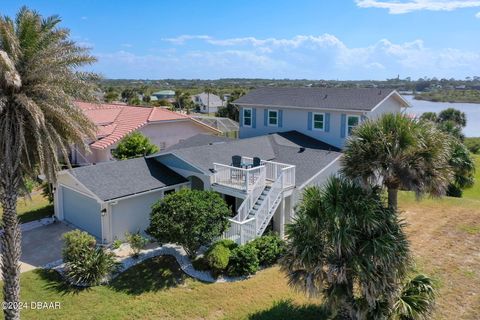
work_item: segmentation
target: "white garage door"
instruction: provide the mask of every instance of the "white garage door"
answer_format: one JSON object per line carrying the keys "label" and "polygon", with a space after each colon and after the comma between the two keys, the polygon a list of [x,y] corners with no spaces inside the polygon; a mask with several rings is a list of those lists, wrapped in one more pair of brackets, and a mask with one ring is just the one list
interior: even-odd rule
{"label": "white garage door", "polygon": [[101,215],[99,203],[94,199],[72,190],[68,188],[62,187],[63,197],[63,208],[64,220],[79,228],[84,230],[101,239],[102,238],[101,231]]}

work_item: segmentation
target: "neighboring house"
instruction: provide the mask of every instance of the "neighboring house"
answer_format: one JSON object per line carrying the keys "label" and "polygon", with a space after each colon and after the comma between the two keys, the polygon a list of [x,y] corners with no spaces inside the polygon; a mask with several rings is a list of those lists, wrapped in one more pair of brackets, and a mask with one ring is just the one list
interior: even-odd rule
{"label": "neighboring house", "polygon": [[220,97],[216,95],[211,93],[207,93],[203,92],[192,97],[192,100],[194,103],[199,109],[201,113],[215,113],[217,112],[219,108],[223,106],[223,102],[220,98]]}
{"label": "neighboring house", "polygon": [[170,101],[171,99],[175,99],[175,91],[171,90],[163,90],[156,92],[152,93],[152,96],[154,96],[159,100],[165,99]]}
{"label": "neighboring house", "polygon": [[55,190],[55,217],[94,235],[104,243],[110,243],[116,239],[124,239],[125,232],[144,231],[148,225],[152,205],[166,194],[184,187],[203,190],[213,190],[220,193],[233,211],[230,227],[223,236],[239,243],[245,243],[263,234],[269,226],[283,236],[285,224],[291,222],[294,214],[293,209],[303,189],[310,185],[322,185],[328,177],[339,170],[341,154],[337,148],[294,131],[237,140],[233,140],[223,137],[201,134],[182,141],[160,153],[143,158],[104,163],[94,166],[82,167],[60,172]]}
{"label": "neighboring house", "polygon": [[294,130],[342,149],[352,129],[366,119],[375,118],[384,113],[393,113],[400,112],[405,108],[411,106],[396,90],[384,89],[310,88],[262,88],[251,91],[233,102],[239,107],[240,115],[240,138],[244,138],[263,135],[271,133]]}
{"label": "neighboring house", "polygon": [[134,131],[138,131],[147,136],[156,145],[162,150],[183,140],[201,133],[218,134],[222,134],[220,131],[197,120],[187,115],[174,112],[161,108],[155,108],[136,106],[130,106],[114,104],[94,104],[81,102],[77,102],[77,105],[98,128],[95,141],[89,141],[90,153],[82,152],[80,148],[74,147],[71,149],[70,159],[73,164],[87,164],[103,162],[113,160],[112,150],[115,149],[119,141],[128,134]]}

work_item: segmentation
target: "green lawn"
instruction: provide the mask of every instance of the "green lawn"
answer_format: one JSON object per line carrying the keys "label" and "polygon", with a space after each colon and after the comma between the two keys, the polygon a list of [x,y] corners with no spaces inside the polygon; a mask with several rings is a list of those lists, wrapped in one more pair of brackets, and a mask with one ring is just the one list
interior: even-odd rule
{"label": "green lawn", "polygon": [[464,190],[463,197],[468,199],[472,199],[479,200],[480,202],[480,155],[472,155],[475,159],[476,169],[476,173],[475,178],[476,182],[474,186],[472,188],[466,189]]}
{"label": "green lawn", "polygon": [[[31,196],[31,199],[25,198],[19,198],[17,205],[17,209],[19,217],[21,223],[23,223],[36,220],[50,216],[52,216],[54,212],[53,205],[51,205],[45,197],[38,193]],[[3,210],[0,207],[0,216]]]}

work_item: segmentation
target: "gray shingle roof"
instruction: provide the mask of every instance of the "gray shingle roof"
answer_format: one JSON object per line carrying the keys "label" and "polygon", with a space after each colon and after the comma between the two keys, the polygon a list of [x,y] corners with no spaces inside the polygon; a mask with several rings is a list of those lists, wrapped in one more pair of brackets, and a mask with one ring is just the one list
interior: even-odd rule
{"label": "gray shingle roof", "polygon": [[[230,165],[233,155],[238,155],[250,157],[259,157],[265,160],[271,160],[296,166],[296,185],[300,186],[328,164],[341,155],[338,148],[304,135],[296,131],[288,131],[290,132],[277,133],[269,135],[236,140],[227,140],[222,143],[206,144],[191,147],[179,148],[175,148],[161,152],[159,155],[171,153],[186,161],[201,170],[206,174],[210,174],[213,167],[213,163],[218,163]],[[187,146],[189,138],[183,142]],[[209,137],[202,137],[207,141]],[[190,139],[199,139],[197,136]]]}
{"label": "gray shingle roof", "polygon": [[206,134],[198,134],[194,136],[184,140],[182,140],[176,144],[169,147],[165,149],[165,150],[161,152],[164,153],[164,151],[168,151],[172,150],[192,147],[199,146],[209,145],[210,144],[226,142],[231,140],[230,138],[222,136],[218,136]]}
{"label": "gray shingle roof", "polygon": [[223,103],[219,96],[211,93],[210,94],[203,92],[201,93],[196,95],[192,97],[193,101],[196,102],[194,99],[198,97],[203,105],[211,107],[220,107],[224,104]]}
{"label": "gray shingle roof", "polygon": [[251,91],[247,94],[234,101],[235,104],[242,105],[256,105],[294,107],[328,109],[337,109],[361,111],[370,111],[393,91],[393,89],[359,88],[260,88]]}
{"label": "gray shingle roof", "polygon": [[189,181],[154,159],[140,158],[127,160],[103,163],[95,165],[75,168],[68,171],[86,187],[104,201],[110,200],[138,193],[174,185]]}

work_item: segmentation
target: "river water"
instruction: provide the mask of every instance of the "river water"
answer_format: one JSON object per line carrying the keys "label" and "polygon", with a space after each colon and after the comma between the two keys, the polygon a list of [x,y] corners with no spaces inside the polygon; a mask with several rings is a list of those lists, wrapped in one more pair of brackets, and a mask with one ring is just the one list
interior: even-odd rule
{"label": "river water", "polygon": [[472,103],[459,103],[437,102],[425,101],[419,100],[415,100],[412,95],[402,95],[413,107],[406,112],[411,113],[416,115],[420,115],[425,112],[438,112],[445,109],[450,108],[454,108],[460,110],[466,114],[467,118],[467,126],[463,129],[464,134],[468,137],[480,137],[480,104]]}

